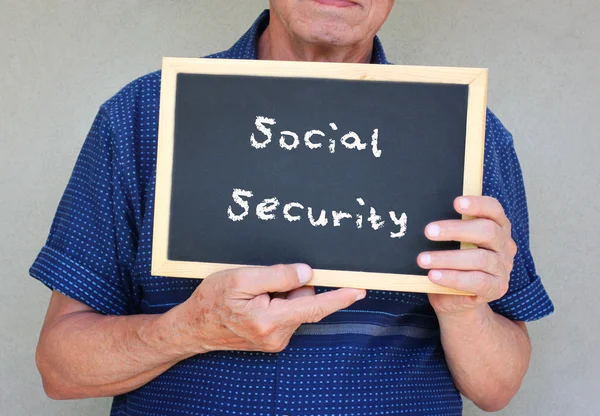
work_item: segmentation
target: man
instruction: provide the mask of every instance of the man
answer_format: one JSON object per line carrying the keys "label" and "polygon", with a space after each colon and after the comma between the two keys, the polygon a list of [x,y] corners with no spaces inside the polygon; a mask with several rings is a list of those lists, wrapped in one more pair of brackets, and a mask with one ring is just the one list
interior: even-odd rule
{"label": "man", "polygon": [[[473,296],[426,295],[350,289],[328,290],[306,286],[312,276],[310,266],[301,264],[231,270],[196,281],[151,276],[150,272],[160,71],[134,81],[101,106],[60,204],[47,242],[29,272],[53,290],[37,351],[37,362],[47,394],[56,399],[114,396],[112,415],[375,415],[379,414],[454,415],[462,413],[461,393],[489,412],[503,408],[517,391],[529,364],[530,345],[524,321],[539,319],[554,310],[535,270],[529,249],[528,216],[522,179],[511,136],[491,112],[487,115],[484,197],[459,197],[453,202],[457,212],[476,217],[468,222],[441,220],[426,226],[425,235],[435,241],[454,240],[476,243],[474,250],[422,253],[417,260],[436,284],[477,294]],[[390,13],[394,0],[272,0],[269,8],[231,49],[211,56],[219,58],[388,63],[376,33]]]}

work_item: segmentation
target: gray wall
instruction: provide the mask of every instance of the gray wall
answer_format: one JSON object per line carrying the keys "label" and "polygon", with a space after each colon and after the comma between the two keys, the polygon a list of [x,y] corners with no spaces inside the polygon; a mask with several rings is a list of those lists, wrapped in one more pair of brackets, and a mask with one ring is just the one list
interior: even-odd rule
{"label": "gray wall", "polygon": [[[490,68],[489,104],[513,133],[523,167],[529,199],[533,251],[540,272],[557,308],[554,316],[529,326],[534,350],[531,366],[520,393],[502,415],[600,415],[598,400],[600,360],[595,349],[600,342],[597,278],[600,262],[596,245],[600,243],[599,198],[600,115],[597,102],[600,93],[600,4],[595,0],[489,0],[399,0],[381,35],[390,58],[397,63],[435,65],[481,66]],[[200,56],[230,46],[268,2],[261,0],[230,1],[186,0],[173,1],[145,0],[0,0],[0,177],[0,414],[11,415],[106,415],[110,400],[52,402],[44,396],[34,364],[34,349],[50,292],[27,275],[27,270],[46,237],[52,217],[79,150],[99,105],[130,80],[159,67],[161,56]],[[466,403],[466,415],[480,414],[473,405]]]}

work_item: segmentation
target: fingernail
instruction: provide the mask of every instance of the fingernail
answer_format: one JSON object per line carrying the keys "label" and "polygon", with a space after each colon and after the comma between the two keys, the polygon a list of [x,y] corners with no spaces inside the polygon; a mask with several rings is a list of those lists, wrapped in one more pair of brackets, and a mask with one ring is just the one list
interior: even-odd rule
{"label": "fingernail", "polygon": [[296,267],[300,283],[303,285],[310,281],[312,276],[312,270],[308,265],[304,264],[298,264]]}
{"label": "fingernail", "polygon": [[470,205],[470,202],[468,198],[464,197],[460,197],[458,202],[461,209],[468,209]]}
{"label": "fingernail", "polygon": [[356,300],[358,301],[364,299],[366,296],[366,291],[365,291],[361,293],[357,296]]}
{"label": "fingernail", "polygon": [[438,237],[440,234],[440,227],[436,224],[429,224],[426,228],[426,232],[428,236],[433,237]]}
{"label": "fingernail", "polygon": [[431,280],[437,281],[441,280],[442,276],[442,272],[438,270],[434,270],[430,272],[430,276]]}
{"label": "fingernail", "polygon": [[424,265],[429,265],[431,262],[431,256],[428,254],[422,254],[420,257],[420,262]]}

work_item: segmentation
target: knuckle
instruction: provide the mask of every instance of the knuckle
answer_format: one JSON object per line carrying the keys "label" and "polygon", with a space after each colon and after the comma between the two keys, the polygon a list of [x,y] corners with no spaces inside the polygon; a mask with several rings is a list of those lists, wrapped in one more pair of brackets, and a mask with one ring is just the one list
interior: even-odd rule
{"label": "knuckle", "polygon": [[270,337],[273,333],[275,329],[274,325],[268,322],[260,321],[258,322],[254,322],[252,329],[254,333],[258,338],[263,339]]}
{"label": "knuckle", "polygon": [[292,273],[290,269],[290,266],[282,264],[279,264],[272,266],[272,270],[275,275],[281,277],[291,277]]}
{"label": "knuckle", "polygon": [[498,200],[494,198],[495,204],[498,211],[498,214],[501,216],[506,216],[506,213],[504,208],[502,204]]}
{"label": "knuckle", "polygon": [[308,323],[316,323],[320,321],[324,318],[326,314],[322,306],[318,305],[314,305],[309,311],[308,313],[305,321]]}
{"label": "knuckle", "polygon": [[282,264],[278,264],[271,266],[271,268],[274,274],[280,275],[281,274],[285,274],[286,270],[286,266]]}
{"label": "knuckle", "polygon": [[443,276],[445,281],[450,285],[459,285],[461,284],[460,273],[459,271],[450,269],[447,269],[443,271]]}
{"label": "knuckle", "polygon": [[493,222],[494,221],[486,220],[484,223],[482,231],[483,231],[483,236],[486,242],[487,241],[491,241],[495,239],[497,237],[498,233],[498,225]]}
{"label": "knuckle", "polygon": [[222,291],[225,285],[224,283],[229,281],[230,275],[227,273],[217,272],[210,275],[204,278],[199,285],[196,290],[209,290],[211,289],[217,291]]}
{"label": "knuckle", "polygon": [[461,271],[449,269],[444,271],[444,275],[448,280],[448,281],[457,283],[460,282],[461,276]]}
{"label": "knuckle", "polygon": [[498,199],[494,197],[488,196],[486,198],[494,209],[496,209],[498,212],[503,214],[504,213],[504,209],[502,205]]}
{"label": "knuckle", "polygon": [[481,272],[477,272],[475,276],[476,282],[475,289],[479,295],[486,298],[490,298],[493,291],[492,283],[489,275]]}
{"label": "knuckle", "polygon": [[509,249],[510,250],[509,253],[506,263],[507,268],[509,272],[512,271],[513,266],[514,264],[514,260],[516,256],[516,249],[513,247],[517,246],[513,243]]}
{"label": "knuckle", "polygon": [[518,251],[518,247],[514,240],[509,239],[507,243],[506,248],[502,256],[502,264],[503,268],[510,273],[512,271],[514,264],[514,260]]}
{"label": "knuckle", "polygon": [[511,259],[514,259],[516,256],[518,251],[518,247],[515,241],[511,238],[509,240],[509,252]]}
{"label": "knuckle", "polygon": [[497,298],[496,293],[496,288],[494,283],[493,277],[485,273],[478,272],[477,275],[477,291],[481,297],[482,296],[487,299],[493,299]]}
{"label": "knuckle", "polygon": [[226,279],[223,279],[227,290],[228,289],[231,291],[235,291],[241,289],[242,285],[242,278],[240,273],[236,271],[232,271],[232,272],[228,274]]}
{"label": "knuckle", "polygon": [[507,234],[510,236],[512,236],[512,224],[509,219],[509,222],[508,220],[506,226]]}
{"label": "knuckle", "polygon": [[476,258],[476,267],[479,269],[485,269],[489,266],[490,260],[490,255],[488,251],[483,249],[477,249]]}

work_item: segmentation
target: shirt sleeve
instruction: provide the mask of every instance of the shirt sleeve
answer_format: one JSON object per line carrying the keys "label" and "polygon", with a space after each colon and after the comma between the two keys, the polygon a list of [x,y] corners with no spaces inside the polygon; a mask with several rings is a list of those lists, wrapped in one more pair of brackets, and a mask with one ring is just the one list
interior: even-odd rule
{"label": "shirt sleeve", "polygon": [[515,321],[531,321],[543,318],[554,311],[554,307],[537,273],[530,249],[529,223],[525,189],[520,164],[515,151],[512,136],[495,116],[488,110],[486,136],[485,165],[486,174],[484,175],[483,194],[496,198],[502,205],[508,218],[512,225],[512,237],[519,248],[515,258],[508,291],[504,297],[489,304],[496,313]]}
{"label": "shirt sleeve", "polygon": [[130,260],[135,244],[135,234],[131,224],[124,183],[121,178],[113,135],[106,114],[100,109],[86,138],[65,191],[58,206],[47,240],[30,269],[29,274],[51,288],[69,297],[84,303],[104,314],[113,315],[128,314],[132,312],[129,278]]}

